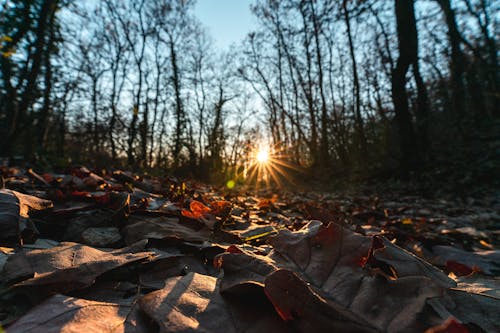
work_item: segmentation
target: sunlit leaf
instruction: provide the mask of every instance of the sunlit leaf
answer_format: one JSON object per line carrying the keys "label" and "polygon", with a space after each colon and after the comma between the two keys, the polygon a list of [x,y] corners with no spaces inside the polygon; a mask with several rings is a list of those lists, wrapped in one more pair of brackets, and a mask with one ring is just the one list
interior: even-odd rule
{"label": "sunlit leaf", "polygon": [[413,223],[411,218],[405,218],[403,219],[402,220],[402,224],[405,225],[411,225]]}
{"label": "sunlit leaf", "polygon": [[192,200],[190,204],[190,210],[183,209],[181,212],[182,215],[189,218],[196,219],[201,219],[205,214],[210,213],[211,209],[200,202],[196,200]]}
{"label": "sunlit leaf", "polygon": [[211,202],[210,205],[212,207],[211,212],[212,214],[217,215],[224,215],[228,213],[232,206],[231,202],[227,201],[213,201],[215,202]]}
{"label": "sunlit leaf", "polygon": [[119,332],[117,331],[125,332],[126,322],[133,316],[132,312],[135,308],[130,305],[99,302],[75,298],[57,294],[47,300],[34,308],[9,327],[9,332]]}

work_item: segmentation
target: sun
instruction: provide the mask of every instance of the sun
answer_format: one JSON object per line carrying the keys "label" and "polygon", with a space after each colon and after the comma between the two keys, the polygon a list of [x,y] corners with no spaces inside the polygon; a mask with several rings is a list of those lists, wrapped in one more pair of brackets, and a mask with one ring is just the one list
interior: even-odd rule
{"label": "sun", "polygon": [[249,154],[247,156],[247,160],[248,164],[246,164],[243,173],[245,178],[250,182],[255,181],[255,187],[257,188],[262,184],[268,188],[273,184],[281,188],[283,179],[293,184],[293,180],[287,172],[290,169],[298,169],[288,162],[288,157],[285,151],[278,144],[272,145],[261,143],[262,144],[257,144],[250,148]]}
{"label": "sun", "polygon": [[263,164],[265,164],[269,162],[269,150],[266,148],[260,148],[257,152],[256,157],[255,157],[258,163]]}

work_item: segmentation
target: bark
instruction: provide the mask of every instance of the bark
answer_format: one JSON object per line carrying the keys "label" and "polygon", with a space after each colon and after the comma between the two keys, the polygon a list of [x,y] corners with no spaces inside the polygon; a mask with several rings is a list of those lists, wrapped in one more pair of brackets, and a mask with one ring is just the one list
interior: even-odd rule
{"label": "bark", "polygon": [[312,19],[315,44],[316,60],[318,68],[318,73],[319,89],[321,101],[321,113],[320,117],[321,129],[319,155],[320,163],[322,167],[327,167],[330,163],[328,135],[328,128],[329,118],[327,112],[327,106],[324,88],[323,66],[322,61],[322,56],[320,40],[320,29],[318,19],[319,21],[314,5],[314,1],[310,1]]}
{"label": "bark", "polygon": [[345,22],[347,30],[348,41],[352,67],[353,79],[354,86],[355,108],[356,133],[360,151],[363,156],[366,156],[367,150],[366,141],[366,137],[364,129],[364,123],[363,118],[361,114],[361,98],[359,78],[357,66],[357,63],[354,46],[351,29],[351,25],[349,12],[347,8],[347,0],[343,0],[343,10]]}
{"label": "bark", "polygon": [[318,129],[316,117],[316,111],[313,98],[312,85],[313,84],[311,75],[312,67],[312,57],[310,47],[311,42],[308,29],[308,17],[305,9],[302,5],[300,8],[303,24],[303,29],[304,47],[307,69],[306,73],[307,77],[307,83],[301,77],[301,84],[306,97],[309,116],[310,118],[311,132],[309,148],[313,167],[320,163],[319,152],[317,147],[318,143]]}
{"label": "bark", "polygon": [[146,100],[144,104],[143,119],[140,125],[140,134],[141,142],[140,140],[141,148],[140,153],[141,153],[140,157],[141,161],[140,166],[144,168],[149,166],[148,159],[148,152],[147,148],[149,127],[149,103],[147,98],[149,91],[149,87],[145,91]]}
{"label": "bark", "polygon": [[99,151],[99,146],[100,142],[99,137],[100,135],[98,113],[98,103],[97,99],[98,91],[97,86],[99,77],[97,76],[93,76],[92,79],[92,93],[91,98],[93,117],[94,124],[93,125],[93,133],[92,131],[93,139],[93,144],[92,151],[97,152]]}
{"label": "bark", "polygon": [[134,60],[137,68],[137,74],[138,80],[133,109],[133,115],[128,129],[127,150],[127,160],[129,165],[136,167],[136,161],[134,145],[137,137],[137,125],[141,104],[143,77],[143,68],[142,68],[147,36],[144,26],[143,17],[143,8],[146,0],[142,0],[136,9],[139,16],[139,32],[141,39],[140,49],[137,53],[136,44],[137,41],[131,40],[130,24],[124,21],[124,18],[120,15],[117,17],[121,24],[125,33],[125,36],[130,47],[133,51]]}
{"label": "bark", "polygon": [[37,133],[38,149],[41,153],[45,152],[45,147],[48,130],[48,122],[51,110],[51,100],[52,82],[53,78],[52,73],[51,56],[54,40],[54,30],[55,12],[53,12],[50,19],[49,26],[49,37],[47,49],[44,58],[44,67],[45,71],[44,80],[44,84],[43,101],[42,108],[40,111],[39,120],[37,126]]}
{"label": "bark", "polygon": [[177,53],[175,49],[175,44],[172,36],[170,34],[169,39],[169,43],[171,59],[172,73],[173,71],[172,77],[174,89],[175,97],[175,134],[174,138],[173,161],[173,168],[175,169],[179,166],[180,158],[180,154],[182,147],[182,138],[185,120],[183,105],[181,97],[181,86],[178,63],[177,57]]}
{"label": "bark", "polygon": [[408,98],[406,88],[406,74],[413,59],[413,55],[415,48],[415,40],[410,37],[415,35],[415,24],[410,21],[414,15],[413,0],[395,0],[395,11],[396,17],[399,55],[396,66],[392,73],[391,85],[392,87],[392,95],[395,111],[395,116],[398,126],[400,149],[400,167],[403,175],[408,175],[410,171],[414,169],[418,160],[417,155],[417,148],[415,140],[415,134],[408,103]]}

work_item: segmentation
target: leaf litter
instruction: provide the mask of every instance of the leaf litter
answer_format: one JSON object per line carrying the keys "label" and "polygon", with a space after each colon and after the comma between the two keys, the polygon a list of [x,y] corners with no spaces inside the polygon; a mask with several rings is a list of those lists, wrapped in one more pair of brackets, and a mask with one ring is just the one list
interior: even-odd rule
{"label": "leaf litter", "polygon": [[267,191],[255,192],[220,189],[194,182],[182,182],[174,178],[141,176],[122,171],[98,173],[79,166],[60,174],[1,167],[7,189],[0,190],[0,322],[7,332],[221,332],[329,332],[500,332],[499,198],[494,195],[463,200],[433,199],[397,194],[381,196],[359,195],[340,195],[312,192]]}

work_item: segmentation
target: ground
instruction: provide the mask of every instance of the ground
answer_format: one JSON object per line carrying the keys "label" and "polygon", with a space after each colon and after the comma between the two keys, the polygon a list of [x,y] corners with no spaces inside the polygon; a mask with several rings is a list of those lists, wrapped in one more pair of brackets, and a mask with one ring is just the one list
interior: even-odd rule
{"label": "ground", "polygon": [[449,194],[429,199],[406,191],[371,189],[349,194],[283,189],[261,189],[240,185],[231,189],[164,177],[148,177],[121,171],[93,172],[83,167],[75,167],[62,173],[38,172],[21,168],[2,168],[5,189],[0,190],[0,322],[8,332],[57,332],[61,331],[130,332],[221,332],[339,331],[346,332],[494,332],[500,331],[500,254],[499,250],[500,197],[496,191],[485,191],[472,197]]}

